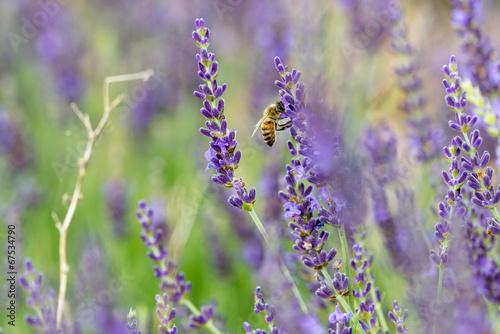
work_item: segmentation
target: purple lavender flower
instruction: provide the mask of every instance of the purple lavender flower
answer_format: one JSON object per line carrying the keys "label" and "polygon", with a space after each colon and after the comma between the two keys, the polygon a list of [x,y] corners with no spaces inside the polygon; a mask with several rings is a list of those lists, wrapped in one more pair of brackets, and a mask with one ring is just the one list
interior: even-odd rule
{"label": "purple lavender flower", "polygon": [[324,326],[315,315],[308,315],[298,319],[297,318],[298,326],[303,334],[320,334],[325,333],[325,328]]}
{"label": "purple lavender flower", "polygon": [[396,333],[399,334],[407,334],[408,332],[407,328],[406,328],[405,324],[408,318],[408,310],[402,311],[399,306],[398,302],[395,300],[393,303],[394,309],[390,312],[389,313],[389,317],[392,322],[396,325]]}
{"label": "purple lavender flower", "polygon": [[432,159],[438,156],[440,147],[442,140],[442,131],[440,127],[432,124],[432,120],[423,113],[426,103],[426,99],[423,94],[422,89],[422,80],[419,75],[418,70],[418,65],[414,56],[415,51],[408,41],[407,34],[407,29],[404,19],[404,13],[401,8],[392,30],[393,41],[392,42],[392,48],[395,53],[399,54],[402,59],[401,63],[395,68],[395,72],[398,76],[400,89],[404,92],[405,98],[400,105],[400,109],[404,110],[408,115],[408,133],[411,150],[416,154],[417,159],[424,162]]}
{"label": "purple lavender flower", "polygon": [[395,9],[391,7],[397,7],[393,2],[386,0],[378,0],[374,1],[364,0],[341,0],[344,7],[349,10],[350,18],[350,28],[351,40],[354,41],[354,47],[368,51],[372,53],[376,52],[384,42],[391,24],[396,17]]}
{"label": "purple lavender flower", "polygon": [[279,334],[280,330],[275,324],[276,310],[275,312],[274,306],[270,306],[265,300],[261,292],[261,289],[258,285],[255,290],[254,296],[255,302],[254,308],[254,312],[261,315],[265,321],[269,329],[269,332],[259,329],[254,330],[249,323],[245,322],[244,325],[247,334]]}
{"label": "purple lavender flower", "polygon": [[365,136],[363,142],[364,145],[367,150],[369,157],[374,168],[373,172],[371,174],[375,179],[375,181],[383,186],[384,185],[394,179],[397,175],[396,167],[397,165],[396,158],[397,160],[397,141],[394,133],[388,125],[378,128],[373,127],[369,128],[365,131]]}
{"label": "purple lavender flower", "polygon": [[26,322],[38,332],[51,333],[58,333],[60,329],[62,333],[77,334],[82,333],[76,323],[69,326],[64,317],[61,324],[61,328],[56,330],[56,296],[55,291],[49,287],[45,293],[41,290],[43,275],[34,268],[32,261],[29,258],[25,260],[25,267],[24,271],[20,276],[19,281],[21,285],[29,294],[27,301],[28,305],[35,311],[36,315],[26,315],[25,318]]}
{"label": "purple lavender flower", "polygon": [[[353,257],[350,261],[349,265],[354,273],[353,284],[353,289],[352,293],[355,299],[358,300],[359,308],[355,311],[360,313],[359,323],[366,332],[376,332],[379,327],[379,322],[383,323],[383,328],[387,328],[386,322],[381,313],[380,309],[376,309],[380,307],[382,300],[382,295],[379,289],[374,286],[375,276],[370,271],[371,266],[373,259],[373,255],[368,254],[364,249],[363,243],[365,235],[360,235],[356,238],[358,243],[353,246]],[[378,313],[376,316],[376,310]]]}
{"label": "purple lavender flower", "polygon": [[[373,172],[369,172],[369,177],[374,220],[379,226],[385,238],[385,244],[393,260],[397,266],[408,264],[408,259],[404,257],[402,246],[398,237],[399,235],[406,234],[405,229],[410,225],[403,227],[400,222],[396,224],[397,218],[392,215],[389,208],[387,196],[388,186],[394,182],[398,176],[397,147],[397,143],[395,135],[387,125],[379,128],[369,128],[366,132],[364,139],[364,146],[366,147],[369,159],[369,163]],[[408,215],[408,211],[405,211],[405,215]]]}
{"label": "purple lavender flower", "polygon": [[[78,101],[82,95],[83,91],[83,86],[80,68],[80,61],[84,52],[82,36],[78,32],[72,24],[72,20],[66,6],[57,5],[57,11],[52,13],[46,24],[40,27],[35,37],[35,52],[41,63],[47,67],[52,78],[56,89],[58,93],[71,102]],[[23,2],[20,7],[20,14],[29,20],[34,17],[34,14],[39,11],[43,12],[38,3],[32,2]]]}
{"label": "purple lavender flower", "polygon": [[4,154],[10,152],[13,148],[15,144],[15,129],[14,125],[11,120],[9,115],[5,109],[0,105],[0,154]]}
{"label": "purple lavender flower", "polygon": [[[132,101],[130,110],[131,114],[130,120],[133,130],[137,133],[143,133],[157,114],[165,108],[167,101],[166,92],[167,88],[162,85],[158,85],[153,89],[145,89],[145,95],[136,101]],[[154,86],[156,83],[152,77],[148,86]]]}
{"label": "purple lavender flower", "polygon": [[[482,155],[478,154],[478,150],[483,141],[477,129],[470,133],[467,131],[478,121],[478,116],[470,116],[463,112],[466,105],[465,93],[460,86],[462,81],[458,74],[458,66],[453,55],[448,66],[444,66],[443,70],[445,77],[443,84],[447,93],[445,100],[447,105],[455,114],[455,121],[449,121],[450,128],[461,133],[464,137],[457,136],[453,138],[451,147],[445,147],[444,152],[448,161],[451,161],[452,167],[449,172],[443,172],[444,179],[450,188],[447,201],[451,205],[461,200],[460,188],[466,183],[469,188],[473,190],[473,194],[470,200],[479,207],[490,209],[496,218],[489,218],[489,224],[494,231],[500,217],[495,205],[500,201],[500,186],[495,190],[493,186],[493,168],[487,166],[491,157],[488,151],[484,151]],[[464,155],[460,156],[461,152],[468,154],[469,158]],[[460,167],[464,170],[458,175]],[[458,166],[458,157],[462,166]]]}
{"label": "purple lavender flower", "polygon": [[7,111],[0,104],[0,155],[7,155],[9,162],[9,166],[13,173],[18,173],[28,167],[31,159],[19,125],[12,120]]}
{"label": "purple lavender flower", "polygon": [[494,53],[494,49],[491,45],[489,38],[484,36],[480,27],[484,17],[482,10],[482,2],[479,0],[450,0],[453,7],[451,14],[452,23],[457,33],[462,40],[462,47],[464,51],[468,56],[468,66],[471,72],[474,83],[478,85],[482,93],[486,96],[490,96],[491,93],[498,90],[500,86],[500,62],[492,60]]}
{"label": "purple lavender flower", "polygon": [[155,296],[157,303],[157,316],[160,322],[160,326],[158,326],[158,330],[163,334],[176,334],[178,330],[175,325],[176,309],[169,306],[168,301],[168,297],[165,293],[162,297],[159,294]]}
{"label": "purple lavender flower", "polygon": [[340,310],[339,304],[336,305],[336,311],[329,315],[329,322],[333,325],[334,329],[329,329],[328,334],[351,334],[353,329],[352,327],[348,327],[349,321],[354,315],[350,312],[348,313],[344,313]]}
{"label": "purple lavender flower", "polygon": [[[315,295],[325,299],[339,299],[345,308],[353,308],[352,297],[349,293],[349,277],[338,272],[332,280],[328,272],[328,265],[335,257],[338,251],[334,248],[328,251],[323,248],[330,234],[320,229],[327,224],[339,228],[339,234],[342,243],[345,247],[344,256],[347,262],[347,242],[342,222],[339,218],[344,206],[342,193],[331,193],[329,187],[335,189],[331,184],[332,179],[330,171],[321,159],[318,150],[315,132],[310,123],[314,118],[306,106],[306,96],[305,85],[300,80],[300,72],[295,69],[288,71],[280,58],[275,57],[275,66],[281,78],[274,83],[280,88],[281,101],[285,107],[285,116],[289,118],[293,124],[290,130],[293,141],[289,141],[287,145],[292,157],[291,164],[287,166],[286,183],[286,192],[278,193],[284,203],[285,214],[290,220],[289,226],[292,231],[295,241],[293,248],[303,254],[301,260],[304,265],[315,270],[315,275],[321,284]],[[339,151],[338,142],[334,140],[332,155],[336,156]],[[317,199],[313,191],[313,184],[320,195]],[[344,301],[344,296],[349,296],[350,306]],[[303,179],[311,183],[307,188]],[[322,207],[318,199],[326,204]]]}
{"label": "purple lavender flower", "polygon": [[75,317],[81,321],[81,328],[95,332],[104,332],[112,334],[119,334],[123,333],[123,318],[119,318],[115,313],[113,301],[114,298],[104,299],[96,299],[95,296],[105,293],[107,294],[113,291],[109,287],[113,281],[110,280],[108,268],[103,255],[102,247],[90,241],[83,250],[74,284],[74,301],[77,306],[75,309]]}
{"label": "purple lavender flower", "polygon": [[489,226],[487,229],[487,234],[492,235],[500,235],[500,225],[499,221],[495,218],[491,218],[491,216],[488,222]]}
{"label": "purple lavender flower", "polygon": [[123,236],[125,232],[125,216],[127,208],[127,191],[126,182],[115,179],[104,184],[103,189],[105,196],[107,209],[112,221],[115,234],[119,237]]}
{"label": "purple lavender flower", "polygon": [[136,310],[132,310],[132,308],[130,308],[130,310],[127,316],[127,323],[126,327],[127,331],[128,334],[141,334],[141,332],[142,331],[138,330],[137,317]]}
{"label": "purple lavender flower", "polygon": [[203,106],[200,111],[207,119],[205,128],[200,129],[201,133],[211,138],[209,150],[204,154],[209,164],[206,170],[213,169],[218,173],[212,176],[212,180],[216,183],[227,188],[233,188],[237,191],[237,196],[231,195],[228,200],[230,204],[236,207],[247,211],[251,211],[255,202],[256,194],[255,188],[252,187],[249,191],[245,188],[245,184],[242,179],[235,176],[234,172],[237,168],[242,156],[241,151],[235,149],[240,145],[236,140],[236,130],[228,130],[228,125],[224,113],[225,100],[220,96],[225,92],[227,85],[218,86],[217,79],[219,69],[218,64],[215,60],[215,54],[208,52],[208,47],[210,43],[210,30],[206,27],[203,19],[196,19],[196,29],[192,34],[195,44],[201,49],[197,56],[198,64],[198,75],[205,83],[199,86],[199,91],[195,91],[194,95],[204,101]]}
{"label": "purple lavender flower", "polygon": [[214,317],[215,313],[215,309],[213,305],[204,305],[201,307],[200,314],[198,315],[191,315],[190,318],[190,322],[189,326],[192,328],[198,329],[207,326],[208,323],[211,322]]}
{"label": "purple lavender flower", "polygon": [[[442,270],[447,264],[448,258],[447,249],[451,241],[450,226],[450,221],[461,218],[465,213],[465,208],[462,203],[462,188],[468,177],[470,168],[463,168],[463,164],[459,164],[460,156],[461,151],[470,152],[472,147],[458,136],[452,139],[451,144],[443,149],[446,160],[450,163],[450,170],[442,172],[444,180],[449,189],[445,199],[446,203],[439,203],[439,214],[444,221],[435,225],[435,235],[440,244],[438,253],[431,249],[431,260]],[[445,100],[449,108],[456,113],[456,123],[452,121],[449,122],[450,127],[456,131],[460,132],[465,131],[476,122],[477,116],[473,118],[461,113],[466,105],[466,100],[463,92],[460,87],[461,79],[458,75],[458,66],[453,55],[448,66],[444,66],[443,71],[446,77],[443,81],[447,93]],[[479,140],[474,140],[475,146]],[[490,159],[486,156],[484,162]]]}
{"label": "purple lavender flower", "polygon": [[[242,33],[248,31],[252,31],[251,40],[253,49],[258,51],[252,55],[254,64],[268,64],[275,56],[279,56],[283,59],[287,59],[292,50],[292,46],[294,42],[294,24],[289,18],[290,12],[290,8],[275,2],[250,2],[241,4],[247,8],[241,8],[246,12],[242,19],[244,21],[237,24],[243,29]],[[266,66],[259,66],[255,68],[251,84],[251,106],[256,110],[261,110],[273,100],[273,96],[268,93],[272,91],[274,73]]]}
{"label": "purple lavender flower", "polygon": [[491,254],[495,252],[496,238],[485,231],[485,226],[494,218],[488,217],[480,211],[473,209],[465,224],[466,235],[468,243],[469,261],[473,273],[474,285],[478,293],[485,296],[488,300],[495,304],[500,305],[500,265]]}
{"label": "purple lavender flower", "polygon": [[175,334],[178,330],[174,327],[170,326],[176,313],[168,312],[166,295],[173,303],[187,306],[193,314],[192,315],[190,325],[193,328],[208,328],[214,333],[221,333],[219,329],[213,324],[214,309],[211,305],[203,306],[200,312],[189,300],[189,295],[191,291],[191,282],[185,280],[185,275],[177,270],[177,264],[172,260],[167,258],[167,252],[161,241],[162,233],[162,229],[153,226],[154,210],[147,206],[146,201],[140,201],[138,205],[137,217],[142,227],[141,238],[149,250],[147,254],[154,264],[154,275],[161,280],[160,290],[166,293],[163,298],[158,295],[157,298],[159,311],[156,312],[163,325],[167,321],[165,326],[158,327],[162,333],[169,334]]}
{"label": "purple lavender flower", "polygon": [[[40,290],[42,283],[43,275],[36,270],[33,265],[32,261],[29,258],[25,260],[25,270],[20,279],[21,286],[28,291],[30,295],[27,299],[27,304],[32,308],[40,315],[42,308],[48,300],[42,295]],[[27,315],[26,320],[33,328],[39,331],[44,330],[47,326],[43,318],[39,316],[35,316]],[[55,295],[55,293],[49,293],[49,297]]]}
{"label": "purple lavender flower", "polygon": [[[444,77],[443,84],[446,91],[445,103],[455,114],[454,120],[449,121],[450,128],[461,134],[451,139],[451,145],[443,149],[446,160],[450,163],[450,170],[442,172],[443,178],[449,189],[443,203],[439,203],[439,215],[444,220],[435,225],[435,235],[440,244],[439,252],[431,250],[431,260],[439,267],[438,296],[438,302],[441,302],[440,292],[443,284],[450,289],[459,290],[458,282],[470,288],[471,281],[459,282],[458,278],[446,277],[443,270],[453,262],[448,260],[448,252],[452,237],[458,243],[455,249],[467,249],[469,254],[469,264],[471,268],[474,285],[478,287],[477,291],[492,301],[498,301],[498,284],[493,282],[498,281],[499,265],[488,252],[490,241],[487,232],[488,219],[487,215],[488,209],[497,217],[498,213],[494,205],[495,201],[495,194],[492,186],[493,170],[487,166],[490,159],[489,153],[485,152],[480,156],[478,152],[482,139],[478,130],[469,132],[470,128],[475,124],[478,118],[469,116],[464,110],[466,106],[465,93],[462,89],[456,58],[452,56],[448,65],[443,66]],[[465,240],[452,229],[457,221],[463,221],[465,226]],[[440,310],[434,314],[435,319],[447,316],[448,310]],[[472,303],[477,299],[474,293],[464,299]],[[461,262],[451,270],[459,270],[468,264]],[[402,327],[398,332],[405,333],[406,328]],[[463,257],[459,256],[454,262],[460,261]],[[479,326],[471,323],[470,327]],[[479,309],[485,306],[478,304]],[[434,320],[434,328],[438,322]]]}
{"label": "purple lavender flower", "polygon": [[146,253],[154,265],[154,275],[161,280],[160,289],[168,293],[173,302],[178,303],[188,297],[191,290],[191,282],[185,281],[184,274],[177,272],[177,264],[172,260],[167,258],[167,251],[160,241],[163,233],[162,230],[153,226],[154,211],[148,207],[145,201],[140,201],[138,205],[137,217],[142,227],[141,238],[145,244],[150,250]]}

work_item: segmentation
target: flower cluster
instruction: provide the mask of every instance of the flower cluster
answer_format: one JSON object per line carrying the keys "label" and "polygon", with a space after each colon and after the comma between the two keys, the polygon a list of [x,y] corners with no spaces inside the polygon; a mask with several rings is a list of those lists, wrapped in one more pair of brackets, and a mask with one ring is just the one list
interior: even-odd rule
{"label": "flower cluster", "polygon": [[[478,149],[483,142],[478,129],[469,133],[470,128],[477,122],[479,116],[471,116],[463,111],[467,103],[457,65],[456,58],[452,56],[448,65],[443,66],[444,77],[443,84],[447,93],[445,101],[449,109],[455,113],[455,121],[449,121],[450,128],[462,135],[453,138],[450,146],[444,148],[444,155],[451,166],[448,172],[442,171],[443,177],[449,188],[445,203],[439,203],[439,214],[445,220],[435,225],[435,234],[441,245],[439,254],[431,250],[431,259],[440,269],[440,285],[442,281],[442,271],[448,260],[446,250],[451,240],[450,227],[450,222],[460,217],[464,222],[468,245],[469,260],[479,293],[495,303],[499,303],[498,282],[500,275],[500,265],[491,254],[491,250],[494,244],[494,239],[488,234],[499,234],[498,223],[500,216],[495,206],[500,199],[500,187],[495,191],[493,187],[493,168],[487,166],[490,160],[490,154],[486,151],[479,155]],[[488,210],[492,212],[495,217],[486,217]]]}
{"label": "flower cluster", "polygon": [[292,165],[287,169],[295,174],[297,179],[303,178],[312,184],[319,188],[325,186],[326,177],[322,171],[318,162],[316,139],[315,134],[308,121],[310,121],[309,113],[306,107],[306,89],[304,83],[299,81],[302,72],[293,69],[291,72],[286,70],[286,66],[282,62],[277,56],[274,60],[276,69],[280,76],[280,80],[276,80],[275,83],[280,89],[279,93],[281,101],[285,107],[285,111],[282,117],[287,117],[292,121],[293,125],[290,129],[291,136],[298,145],[297,148],[294,143],[290,141],[287,144],[291,154],[296,159],[292,159]]}
{"label": "flower cluster", "polygon": [[7,110],[0,104],[0,157],[4,155],[8,157],[9,167],[14,174],[16,174],[20,172],[30,165],[31,160],[30,153],[28,150],[19,125],[11,118]]}
{"label": "flower cluster", "polygon": [[162,334],[175,334],[177,330],[173,323],[176,313],[173,309],[169,311],[168,300],[176,304],[184,305],[189,308],[192,313],[190,317],[190,328],[206,328],[210,330],[214,333],[220,333],[213,323],[213,319],[215,312],[214,307],[210,305],[202,306],[200,311],[193,305],[189,299],[189,295],[191,291],[191,282],[185,280],[185,276],[182,272],[178,272],[176,263],[172,260],[167,258],[167,252],[161,242],[161,238],[163,233],[160,227],[155,227],[153,223],[154,211],[147,205],[145,201],[140,201],[138,205],[137,217],[142,227],[141,238],[149,250],[147,254],[154,264],[154,270],[155,276],[161,280],[160,289],[167,294],[156,296],[157,304],[157,315],[162,325],[158,328]]}
{"label": "flower cluster", "polygon": [[[326,267],[333,259],[337,253],[336,249],[332,249],[328,252],[324,250],[324,246],[329,237],[329,233],[320,229],[326,224],[340,226],[336,204],[328,197],[328,208],[323,208],[318,202],[314,194],[312,185],[305,186],[303,179],[318,187],[324,186],[324,178],[316,163],[314,135],[305,121],[305,85],[298,81],[301,73],[295,69],[288,73],[280,59],[275,57],[275,66],[282,79],[275,82],[280,89],[281,100],[285,106],[285,115],[294,121],[290,131],[295,141],[299,144],[298,149],[292,141],[288,141],[287,145],[292,157],[291,164],[287,166],[287,173],[285,177],[287,183],[286,193],[280,190],[279,194],[284,203],[285,217],[290,220],[289,226],[296,239],[294,249],[304,254],[301,261],[307,266],[319,270]],[[317,217],[313,216],[318,211]]]}
{"label": "flower cluster", "polygon": [[191,315],[190,318],[190,326],[191,328],[195,328],[197,329],[206,327],[212,320],[214,317],[215,313],[215,309],[213,305],[203,305],[200,310],[200,314],[196,315]]}
{"label": "flower cluster", "polygon": [[344,274],[337,271],[334,275],[332,279],[332,283],[333,289],[328,285],[325,279],[321,276],[317,276],[317,278],[320,282],[320,287],[316,291],[316,295],[321,298],[334,301],[338,299],[338,296],[346,296],[350,294],[349,287],[349,281],[348,277]]}
{"label": "flower cluster", "polygon": [[247,334],[279,334],[280,330],[275,324],[276,311],[274,307],[265,302],[260,286],[257,286],[254,293],[255,304],[254,307],[254,312],[261,315],[265,321],[269,329],[269,332],[259,329],[254,330],[248,322],[244,322],[244,327]]}
{"label": "flower cluster", "polygon": [[[76,18],[71,16],[71,11],[66,7],[56,4],[56,16],[51,8],[50,18],[37,28],[34,41],[35,51],[38,58],[49,71],[58,94],[64,97],[71,102],[79,100],[83,94],[83,78],[81,68],[81,63],[83,52],[85,42],[74,23]],[[32,17],[40,13],[40,9],[38,4],[30,2],[21,2],[19,8],[20,14],[24,17]]]}
{"label": "flower cluster", "polygon": [[353,316],[352,312],[347,313],[343,313],[340,309],[339,304],[336,304],[336,311],[329,315],[329,322],[333,325],[334,329],[329,329],[327,334],[351,334],[354,328],[348,326],[349,321]]}
{"label": "flower cluster", "polygon": [[227,188],[234,188],[237,192],[237,196],[233,195],[229,197],[228,201],[235,207],[248,211],[252,210],[253,204],[255,203],[256,193],[255,188],[252,187],[249,191],[245,188],[245,184],[242,179],[235,176],[235,171],[238,167],[242,155],[240,150],[236,150],[239,144],[236,140],[236,130],[228,130],[228,125],[224,113],[225,100],[221,97],[227,87],[226,83],[219,87],[216,79],[218,75],[219,67],[214,54],[208,52],[208,47],[210,43],[210,30],[206,27],[203,19],[196,19],[196,30],[192,32],[192,36],[197,46],[200,50],[196,57],[198,62],[198,75],[205,83],[199,86],[199,91],[195,91],[194,95],[203,101],[203,107],[199,110],[207,120],[205,124],[206,128],[201,128],[200,132],[210,138],[210,149],[204,154],[208,162],[207,171],[211,168],[217,172],[212,177],[213,182]]}
{"label": "flower cluster", "polygon": [[[443,220],[435,225],[435,235],[440,244],[438,253],[431,249],[431,260],[439,267],[446,267],[448,259],[447,249],[451,241],[450,224],[453,220],[460,218],[465,214],[465,208],[462,204],[462,188],[467,180],[469,168],[466,169],[459,161],[466,158],[460,156],[462,151],[467,152],[475,151],[481,142],[477,131],[473,141],[474,145],[471,147],[466,131],[477,121],[477,117],[471,117],[463,113],[463,110],[466,105],[466,100],[465,95],[460,86],[461,79],[458,75],[458,67],[455,57],[452,55],[449,65],[445,65],[443,69],[445,76],[444,84],[447,94],[445,99],[446,103],[451,110],[455,112],[455,118],[456,122],[450,121],[449,125],[454,131],[465,132],[467,143],[458,136],[452,138],[450,146],[444,147],[443,151],[446,159],[450,166],[449,170],[441,172],[445,182],[449,189],[445,198],[445,203],[439,203],[439,214]],[[483,162],[487,163],[489,160],[489,155],[485,155]]]}
{"label": "flower cluster", "polygon": [[496,242],[496,238],[484,231],[488,220],[483,214],[479,213],[474,209],[471,213],[469,218],[465,224],[466,234],[468,242],[469,260],[474,277],[476,289],[480,294],[485,296],[490,301],[495,304],[500,305],[500,265],[491,253],[495,251]]}
{"label": "flower cluster", "polygon": [[138,205],[137,217],[142,227],[141,238],[145,244],[149,248],[147,255],[153,263],[155,276],[161,280],[160,289],[168,293],[173,302],[178,303],[188,298],[191,291],[191,282],[185,280],[184,274],[177,272],[177,264],[172,260],[167,258],[167,251],[160,241],[163,233],[160,228],[154,227],[153,222],[154,211],[148,207],[145,201],[140,201]]}
{"label": "flower cluster", "polygon": [[[287,193],[280,191],[279,195],[285,203],[284,204],[286,218],[290,219],[289,226],[295,238],[295,243],[293,248],[303,254],[302,261],[306,266],[319,270],[327,267],[329,262],[333,260],[337,252],[334,248],[327,252],[324,248],[325,244],[329,237],[329,233],[320,228],[328,223],[333,224],[338,224],[338,220],[334,215],[329,222],[328,217],[331,212],[321,208],[312,192],[313,187],[310,185],[306,187],[303,181],[296,182],[292,171],[290,167],[286,176],[287,184]],[[316,210],[324,210],[323,215],[319,218],[312,217]]]}
{"label": "flower cluster", "polygon": [[156,309],[157,316],[160,322],[158,329],[161,334],[176,334],[178,330],[174,323],[175,321],[176,312],[177,312],[175,308],[170,308],[168,301],[168,296],[165,294],[162,296],[158,294],[155,298],[157,302],[157,311]]}
{"label": "flower cluster", "polygon": [[128,334],[141,334],[141,332],[138,328],[137,319],[137,314],[135,309],[134,311],[131,307],[130,310],[128,314],[127,315],[127,323],[126,327],[127,331]]}
{"label": "flower cluster", "polygon": [[453,8],[451,15],[452,19],[452,24],[463,42],[462,48],[468,56],[468,60],[473,80],[479,87],[482,93],[488,96],[500,87],[500,61],[493,61],[494,49],[491,45],[489,38],[484,36],[481,30],[480,25],[483,20],[484,16],[482,12],[482,2],[479,0],[451,0]]}
{"label": "flower cluster", "polygon": [[349,22],[350,38],[353,42],[353,48],[365,50],[371,53],[377,52],[384,43],[387,38],[387,30],[390,29],[390,24],[394,19],[395,13],[400,4],[389,0],[378,0],[374,1],[358,0],[341,0],[340,3],[349,11],[350,17]]}
{"label": "flower cluster", "polygon": [[[288,141],[287,145],[292,157],[291,164],[287,165],[286,184],[286,193],[281,190],[279,194],[284,203],[285,217],[290,220],[289,227],[295,240],[293,248],[302,254],[302,263],[316,271],[314,275],[320,283],[320,287],[316,291],[316,295],[321,298],[329,300],[339,300],[345,307],[350,308],[343,298],[350,295],[350,281],[348,275],[337,272],[332,280],[328,272],[328,264],[332,262],[338,252],[334,247],[329,251],[325,250],[325,245],[330,234],[321,228],[327,224],[340,228],[339,233],[345,235],[340,218],[340,213],[344,207],[334,201],[328,187],[331,181],[320,162],[315,132],[311,125],[313,118],[306,107],[306,91],[304,83],[299,82],[300,72],[295,69],[288,72],[279,57],[275,57],[275,66],[281,78],[274,83],[280,88],[281,101],[285,107],[284,116],[290,119],[293,125],[290,130],[293,141]],[[320,193],[320,197],[316,198],[313,192],[313,184]],[[335,152],[339,152],[338,142],[334,142]],[[319,205],[318,199],[325,202],[326,206]],[[347,260],[347,246],[343,255]],[[307,187],[304,181],[310,183]]]}
{"label": "flower cluster", "polygon": [[33,316],[29,315],[26,316],[26,320],[28,324],[38,331],[44,331],[48,326],[42,314],[47,311],[45,308],[52,308],[55,297],[55,294],[53,290],[49,290],[48,296],[43,296],[40,290],[42,283],[43,275],[36,270],[33,265],[31,259],[26,259],[25,264],[25,270],[20,279],[21,286],[28,291],[30,295],[27,299],[28,304],[38,315]]}
{"label": "flower cluster", "polygon": [[432,159],[438,156],[439,152],[439,146],[442,140],[442,132],[440,127],[433,125],[430,119],[422,113],[426,104],[426,100],[422,92],[422,80],[418,74],[418,65],[414,55],[415,51],[409,42],[407,36],[407,28],[405,24],[403,11],[401,10],[398,14],[393,26],[392,33],[393,38],[392,45],[394,52],[400,55],[401,61],[399,65],[394,69],[399,79],[399,85],[405,96],[405,98],[400,105],[401,109],[408,113],[409,117],[408,124],[410,145],[419,160],[424,162]]}
{"label": "flower cluster", "polygon": [[124,228],[125,226],[125,216],[127,209],[127,184],[123,181],[116,179],[106,183],[103,187],[103,191],[105,196],[107,209],[112,222],[114,231],[117,236],[120,237],[124,236],[125,232]]}
{"label": "flower cluster", "polygon": [[[462,81],[458,74],[458,66],[456,62],[456,58],[452,56],[449,64],[444,66],[443,71],[445,75],[445,79],[443,83],[447,93],[445,100],[448,107],[455,112],[455,121],[449,121],[450,128],[461,133],[464,139],[458,136],[453,138],[451,146],[444,149],[445,155],[448,161],[452,163],[452,169],[450,169],[450,174],[443,172],[443,176],[447,185],[455,191],[449,192],[447,201],[451,206],[462,198],[460,194],[460,189],[465,182],[474,193],[470,200],[479,207],[490,209],[495,217],[489,219],[491,228],[490,227],[489,232],[496,231],[496,226],[500,217],[495,205],[500,201],[500,186],[495,190],[493,186],[493,177],[494,171],[492,167],[487,166],[491,157],[488,151],[484,151],[481,156],[478,151],[483,140],[478,129],[469,134],[468,131],[478,120],[478,116],[472,116],[468,115],[463,111],[467,103],[465,93],[461,87]],[[461,156],[460,159],[461,167],[458,163],[458,158],[461,152],[467,153],[469,157]],[[460,167],[464,170],[459,174]]]}
{"label": "flower cluster", "polygon": [[[26,258],[24,271],[20,276],[19,282],[24,289],[29,293],[29,297],[27,299],[27,304],[35,311],[36,315],[26,315],[25,320],[30,326],[38,332],[49,333],[60,333],[56,328],[56,296],[55,291],[50,287],[45,293],[41,291],[43,275],[35,269],[31,260]],[[81,332],[77,325],[69,326],[63,317],[60,329],[62,333],[75,334]]]}
{"label": "flower cluster", "polygon": [[[364,330],[368,332],[377,332],[379,325],[378,321],[375,315],[375,303],[381,303],[381,292],[373,286],[374,277],[369,271],[372,261],[372,256],[368,257],[361,243],[353,245],[353,255],[354,255],[349,264],[355,275],[353,279],[353,295],[359,302],[359,307],[360,317],[359,322]],[[374,296],[377,300],[373,300]]]}
{"label": "flower cluster", "polygon": [[363,143],[366,149],[374,169],[372,173],[370,173],[373,177],[376,183],[382,186],[391,181],[397,176],[397,165],[396,161],[397,157],[397,142],[395,134],[387,124],[383,126],[379,127],[368,128],[365,132]]}
{"label": "flower cluster", "polygon": [[399,306],[398,302],[395,300],[393,303],[393,309],[389,314],[389,318],[396,326],[396,333],[399,334],[406,334],[409,332],[408,331],[405,324],[408,318],[408,312],[407,308],[403,313]]}

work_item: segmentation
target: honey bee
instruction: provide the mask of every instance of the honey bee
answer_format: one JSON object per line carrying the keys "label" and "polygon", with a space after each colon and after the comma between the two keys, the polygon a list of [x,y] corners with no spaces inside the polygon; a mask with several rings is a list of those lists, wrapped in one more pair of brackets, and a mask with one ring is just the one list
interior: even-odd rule
{"label": "honey bee", "polygon": [[268,146],[272,147],[275,141],[275,131],[284,131],[292,126],[292,121],[288,118],[279,118],[285,111],[284,105],[281,101],[277,101],[275,104],[271,104],[265,109],[263,113],[263,117],[258,121],[252,134],[252,138],[254,136],[260,126],[262,129],[262,134],[265,142]]}

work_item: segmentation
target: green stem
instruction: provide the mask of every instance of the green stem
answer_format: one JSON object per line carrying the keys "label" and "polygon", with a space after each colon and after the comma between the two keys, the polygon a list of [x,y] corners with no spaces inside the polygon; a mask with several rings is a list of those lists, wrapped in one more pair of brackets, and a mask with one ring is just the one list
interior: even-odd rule
{"label": "green stem", "polygon": [[[344,309],[345,312],[355,314],[353,310],[350,307],[343,296],[338,294],[335,288],[334,288],[332,279],[328,272],[327,268],[323,267],[321,270],[322,273],[330,288],[335,295],[337,299],[340,303]],[[354,326],[357,327],[357,330],[360,330],[361,333],[366,334],[362,327],[361,326],[357,321]]]}
{"label": "green stem", "polygon": [[[445,269],[442,263],[442,261],[439,268],[438,286],[436,304],[436,306],[438,306],[440,302],[440,298],[442,287],[443,278],[444,274],[444,269]],[[435,332],[437,321],[437,312],[436,312],[434,320],[434,323],[432,333],[434,334]]]}
{"label": "green stem", "polygon": [[258,216],[254,210],[253,209],[250,211],[248,211],[251,217],[262,236],[269,248],[271,248],[271,246],[267,232],[264,227]]}
{"label": "green stem", "polygon": [[352,283],[352,276],[351,271],[349,268],[349,262],[348,247],[345,229],[344,225],[342,225],[338,230],[339,237],[343,254],[343,260],[344,264],[345,272],[348,278],[349,283],[348,288],[350,292],[349,295],[348,302],[349,300],[349,305],[351,309],[354,309],[354,302],[353,295],[351,291]]}
{"label": "green stem", "polygon": [[[182,304],[186,306],[191,312],[193,314],[196,316],[200,314],[201,313],[195,305],[188,299],[185,299],[179,302]],[[207,323],[205,328],[209,330],[211,333],[218,334],[223,334],[223,332],[215,326],[212,320],[211,320]]]}
{"label": "green stem", "polygon": [[491,207],[491,210],[498,222],[499,221],[500,223],[500,215],[497,209],[495,208],[497,207],[493,207],[492,209]]}
{"label": "green stem", "polygon": [[[354,322],[356,324],[358,323],[360,315],[360,311],[359,310],[356,314],[356,316]],[[352,334],[356,334],[357,333],[357,329],[361,327],[358,326],[354,326]]]}
{"label": "green stem", "polygon": [[[282,258],[278,251],[277,252],[281,262],[281,268],[286,278],[292,285],[292,290],[298,302],[300,307],[304,314],[309,314],[307,307],[303,298],[291,275]],[[251,217],[258,229],[270,250],[274,250],[270,241],[269,236],[258,216],[253,209],[248,211]]]}
{"label": "green stem", "polygon": [[381,309],[380,304],[377,300],[376,292],[374,288],[372,288],[370,292],[371,297],[374,303],[376,312],[378,317],[380,321],[383,332],[385,332],[389,330],[389,328],[385,317],[382,308]]}

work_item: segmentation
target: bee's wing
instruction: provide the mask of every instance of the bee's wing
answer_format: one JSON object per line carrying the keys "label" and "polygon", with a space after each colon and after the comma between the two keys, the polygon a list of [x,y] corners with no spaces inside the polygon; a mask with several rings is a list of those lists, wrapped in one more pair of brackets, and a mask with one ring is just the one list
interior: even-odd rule
{"label": "bee's wing", "polygon": [[255,126],[255,128],[252,134],[252,138],[254,136],[257,131],[259,127],[261,127],[262,124],[268,116],[268,112],[266,112],[263,117],[259,120]]}

